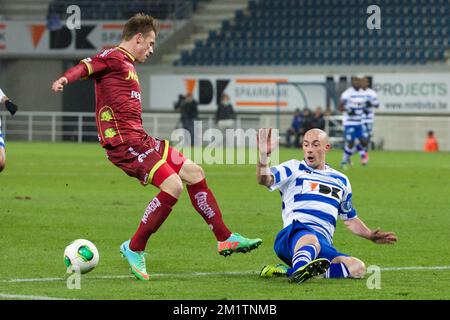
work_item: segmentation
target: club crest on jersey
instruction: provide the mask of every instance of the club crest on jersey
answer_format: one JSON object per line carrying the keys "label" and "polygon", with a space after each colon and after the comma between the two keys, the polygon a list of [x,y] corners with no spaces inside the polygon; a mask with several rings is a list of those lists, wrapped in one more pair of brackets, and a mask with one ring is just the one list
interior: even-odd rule
{"label": "club crest on jersey", "polygon": [[341,208],[343,212],[349,212],[353,210],[352,202],[350,201],[346,201],[341,204]]}
{"label": "club crest on jersey", "polygon": [[126,76],[125,80],[133,80],[137,82],[138,84],[139,82],[139,80],[136,72],[131,70],[129,70],[128,73],[127,78]]}
{"label": "club crest on jersey", "polygon": [[117,133],[115,129],[113,128],[107,128],[104,132],[105,137],[108,138],[112,138],[117,135]]}

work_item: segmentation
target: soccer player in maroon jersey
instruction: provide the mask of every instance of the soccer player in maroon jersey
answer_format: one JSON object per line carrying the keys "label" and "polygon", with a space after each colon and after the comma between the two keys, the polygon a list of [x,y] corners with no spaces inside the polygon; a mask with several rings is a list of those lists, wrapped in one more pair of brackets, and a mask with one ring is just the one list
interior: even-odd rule
{"label": "soccer player in maroon jersey", "polygon": [[120,46],[105,50],[93,57],[82,60],[79,64],[65,72],[51,87],[54,92],[61,92],[64,86],[83,78],[89,78],[95,80],[96,106],[96,122],[100,143],[105,150],[110,161],[131,176],[137,178],[143,185],[152,184],[161,190],[149,204],[134,236],[120,246],[121,253],[127,260],[135,276],[141,280],[149,280],[146,269],[144,251],[150,235],[155,233],[168,216],[183,190],[183,182],[187,184],[187,189],[193,206],[210,227],[218,242],[218,252],[225,256],[235,252],[247,252],[258,247],[262,243],[262,239],[249,239],[230,231],[224,223],[220,209],[212,192],[208,187],[203,169],[174,148],[170,147],[168,141],[149,136],[143,129],[142,122],[141,91],[134,63],[143,63],[154,51],[155,40],[159,29],[158,22],[150,16],[143,14],[137,14],[125,23]]}

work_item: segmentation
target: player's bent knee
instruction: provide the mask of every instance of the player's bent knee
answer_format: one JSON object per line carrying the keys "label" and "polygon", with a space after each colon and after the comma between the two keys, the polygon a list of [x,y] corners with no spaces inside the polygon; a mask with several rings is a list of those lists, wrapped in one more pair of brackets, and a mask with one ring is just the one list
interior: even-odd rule
{"label": "player's bent knee", "polygon": [[193,169],[193,174],[197,181],[197,182],[203,180],[205,177],[205,173],[202,167],[196,164],[194,164]]}
{"label": "player's bent knee", "polygon": [[352,278],[363,278],[366,272],[366,268],[365,264],[361,260],[354,258],[352,258],[352,260],[349,266],[348,267],[350,274]]}
{"label": "player's bent knee", "polygon": [[159,187],[161,191],[163,191],[171,195],[176,198],[180,198],[179,197],[183,190],[183,184],[181,178],[176,174],[172,174],[165,180],[163,182]]}
{"label": "player's bent knee", "polygon": [[295,251],[304,246],[307,245],[313,244],[316,248],[317,250],[317,254],[320,252],[321,248],[320,244],[317,237],[315,235],[311,234],[309,234],[302,236],[297,242],[297,243],[295,247]]}
{"label": "player's bent knee", "polygon": [[203,168],[198,165],[190,160],[186,160],[180,172],[181,177],[186,183],[190,184],[194,184],[199,182],[205,179],[205,174]]}

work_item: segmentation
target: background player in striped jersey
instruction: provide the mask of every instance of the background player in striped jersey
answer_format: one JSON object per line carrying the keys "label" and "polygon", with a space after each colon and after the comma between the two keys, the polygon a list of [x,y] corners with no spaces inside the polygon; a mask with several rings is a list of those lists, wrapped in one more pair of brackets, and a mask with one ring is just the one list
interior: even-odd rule
{"label": "background player in striped jersey", "polygon": [[373,131],[373,127],[375,115],[374,109],[379,107],[379,101],[377,93],[373,89],[369,87],[369,77],[363,77],[361,81],[361,89],[365,95],[366,101],[363,111],[362,120],[363,135],[366,140],[366,147],[364,147],[360,141],[357,145],[355,149],[359,152],[362,165],[366,165],[369,159],[368,152]]}
{"label": "background player in striped jersey", "polygon": [[352,190],[348,177],[330,167],[325,163],[326,154],[330,149],[327,134],[319,129],[311,129],[304,135],[303,146],[304,159],[302,161],[294,159],[268,169],[268,161],[270,154],[274,147],[271,137],[271,129],[260,129],[258,136],[258,144],[260,161],[257,166],[257,177],[258,183],[267,187],[272,191],[279,189],[282,199],[282,210],[283,228],[277,235],[275,240],[274,249],[278,257],[290,267],[279,265],[267,265],[261,271],[261,277],[267,277],[286,274],[291,282],[301,283],[312,277],[325,273],[325,278],[362,278],[365,273],[365,265],[361,260],[338,251],[333,244],[333,237],[338,217],[343,220],[345,225],[352,233],[377,243],[395,243],[398,237],[392,232],[383,232],[379,229],[371,230],[358,218],[355,210],[352,205]]}
{"label": "background player in striped jersey", "polygon": [[161,190],[147,207],[137,231],[131,239],[124,242],[120,247],[120,251],[127,260],[135,276],[140,280],[149,280],[145,264],[144,251],[150,235],[156,232],[168,216],[183,190],[183,182],[187,184],[187,189],[193,206],[206,222],[218,241],[218,250],[221,255],[228,255],[234,252],[246,252],[256,248],[262,243],[261,239],[249,239],[230,231],[224,223],[219,206],[212,191],[208,187],[203,169],[174,148],[170,147],[168,141],[162,140],[149,136],[143,128],[142,118],[141,91],[135,67],[136,62],[142,63],[152,54],[159,25],[150,15],[138,14],[127,21],[123,30],[122,41],[118,47],[105,50],[93,57],[82,60],[78,65],[68,70],[52,84],[52,91],[61,92],[64,86],[80,79],[88,77],[95,81],[96,103],[96,122],[100,142],[111,162],[130,176],[137,178],[143,185],[152,184]]}
{"label": "background player in striped jersey", "polygon": [[[6,163],[6,157],[5,142],[2,130],[2,126],[1,119],[0,117],[0,172],[4,170]],[[0,87],[0,105],[5,103],[5,106],[11,114],[12,115],[13,115],[17,112],[18,108],[4,93]]]}
{"label": "background player in striped jersey", "polygon": [[343,112],[344,140],[345,140],[343,158],[340,167],[346,169],[348,165],[351,165],[351,157],[355,151],[356,143],[360,142],[363,148],[367,148],[367,139],[365,138],[362,123],[362,119],[364,110],[366,103],[366,96],[361,88],[362,80],[362,76],[352,76],[352,86],[343,92],[340,99],[339,110]]}

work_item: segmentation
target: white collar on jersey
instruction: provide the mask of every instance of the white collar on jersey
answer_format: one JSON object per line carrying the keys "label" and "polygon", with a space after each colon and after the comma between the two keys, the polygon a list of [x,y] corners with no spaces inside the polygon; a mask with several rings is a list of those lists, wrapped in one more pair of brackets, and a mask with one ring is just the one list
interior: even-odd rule
{"label": "white collar on jersey", "polygon": [[315,169],[307,165],[307,164],[305,159],[304,158],[301,162],[307,169],[313,172],[317,172],[322,173],[327,171],[332,168],[326,163],[325,164],[325,168],[322,170]]}

